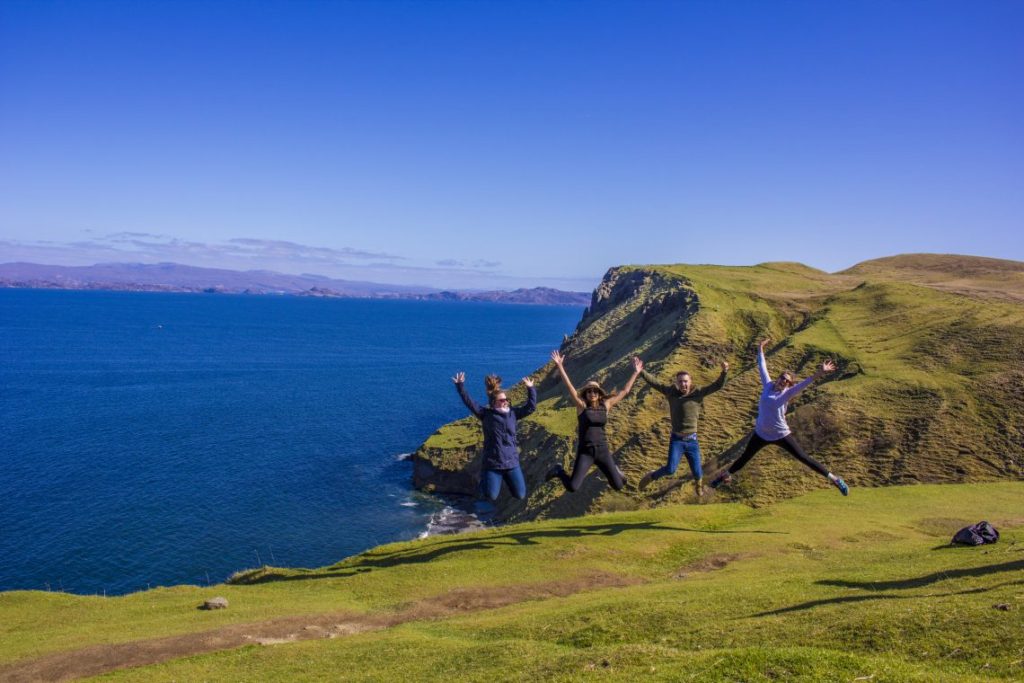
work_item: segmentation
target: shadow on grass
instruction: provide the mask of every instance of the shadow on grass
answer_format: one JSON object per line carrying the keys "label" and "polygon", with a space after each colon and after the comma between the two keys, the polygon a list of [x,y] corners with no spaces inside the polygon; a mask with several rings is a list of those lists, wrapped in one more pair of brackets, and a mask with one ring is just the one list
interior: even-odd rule
{"label": "shadow on grass", "polygon": [[[977,578],[1005,572],[1012,572],[1024,570],[1024,559],[979,567],[945,570],[918,577],[899,580],[875,582],[864,582],[837,580],[821,580],[814,582],[818,585],[845,588],[852,588],[879,593],[886,591],[914,589],[928,586],[940,581],[962,578]],[[809,609],[820,606],[846,604],[872,600],[910,599],[943,597],[983,593],[1003,586],[1024,584],[1023,580],[1009,582],[989,587],[981,587],[943,594],[917,595],[903,595],[883,594],[846,596],[810,601],[791,606],[759,613],[752,616],[765,616],[782,614]]]}
{"label": "shadow on grass", "polygon": [[625,532],[648,531],[676,531],[709,534],[779,534],[787,532],[760,530],[719,530],[664,526],[657,522],[622,523],[567,526],[553,529],[510,532],[484,537],[461,538],[448,536],[431,537],[433,544],[419,544],[389,552],[371,552],[355,557],[339,566],[299,573],[280,573],[272,568],[264,568],[244,573],[232,578],[229,582],[235,585],[247,585],[279,581],[343,578],[375,569],[411,564],[427,563],[457,552],[489,550],[498,547],[539,545],[541,539],[583,538],[602,536],[615,536]]}
{"label": "shadow on grass", "polygon": [[985,548],[988,544],[980,546],[976,546],[952,543],[951,541],[931,548],[932,551],[951,551],[968,552],[977,550],[979,548]]}
{"label": "shadow on grass", "polygon": [[750,616],[757,617],[779,615],[811,609],[819,606],[848,604],[868,601],[929,599],[986,593],[990,591],[1009,586],[1024,585],[1024,580],[1001,583],[993,586],[969,589],[945,593],[922,595],[894,595],[890,594],[874,595],[862,595],[848,596],[810,601],[787,607],[757,613]]}
{"label": "shadow on grass", "polygon": [[947,570],[943,570],[919,577],[899,580],[875,582],[862,582],[838,580],[820,580],[815,583],[822,585],[876,591],[911,589],[929,585],[936,582],[951,579],[967,577],[979,577],[1002,572],[1024,570],[1024,559],[979,567]]}

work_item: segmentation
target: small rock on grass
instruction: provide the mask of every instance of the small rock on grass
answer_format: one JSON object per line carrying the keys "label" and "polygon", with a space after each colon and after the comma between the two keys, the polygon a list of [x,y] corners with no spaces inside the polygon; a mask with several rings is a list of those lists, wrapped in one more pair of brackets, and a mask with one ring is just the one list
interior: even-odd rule
{"label": "small rock on grass", "polygon": [[1003,611],[1008,611],[1012,608],[1011,607],[1008,603],[1000,603],[993,605],[994,608]]}
{"label": "small rock on grass", "polygon": [[206,610],[225,609],[228,607],[228,602],[226,598],[222,597],[216,597],[205,601],[200,608]]}

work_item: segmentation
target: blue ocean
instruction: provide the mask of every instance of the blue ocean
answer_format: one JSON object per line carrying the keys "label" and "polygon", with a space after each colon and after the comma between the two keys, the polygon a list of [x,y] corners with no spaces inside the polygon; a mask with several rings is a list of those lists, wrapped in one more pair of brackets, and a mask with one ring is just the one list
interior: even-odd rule
{"label": "blue ocean", "polygon": [[50,589],[86,594],[118,594],[160,585],[218,583],[237,570],[265,564],[312,567],[330,564],[377,544],[418,537],[446,503],[411,490],[411,464],[401,460],[441,424],[466,414],[449,378],[459,369],[467,372],[469,387],[480,397],[484,373],[497,372],[510,384],[541,365],[581,316],[577,307],[184,294],[26,290],[0,291],[0,589]]}

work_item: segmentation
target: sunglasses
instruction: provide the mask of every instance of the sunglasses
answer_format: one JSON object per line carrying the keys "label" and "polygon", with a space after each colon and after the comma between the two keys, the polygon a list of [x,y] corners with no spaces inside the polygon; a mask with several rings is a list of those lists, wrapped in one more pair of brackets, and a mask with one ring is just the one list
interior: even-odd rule
{"label": "sunglasses", "polygon": [[500,398],[496,399],[496,404],[505,404],[509,403],[509,399],[505,398]]}

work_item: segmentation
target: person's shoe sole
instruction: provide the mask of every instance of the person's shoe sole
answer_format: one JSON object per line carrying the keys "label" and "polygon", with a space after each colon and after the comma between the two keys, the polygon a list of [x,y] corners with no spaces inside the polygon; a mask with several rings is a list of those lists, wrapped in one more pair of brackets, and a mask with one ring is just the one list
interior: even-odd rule
{"label": "person's shoe sole", "polygon": [[849,488],[843,479],[839,478],[834,484],[839,490],[843,496],[849,496]]}
{"label": "person's shoe sole", "polygon": [[563,468],[559,466],[555,466],[548,471],[545,476],[544,480],[547,482],[557,478],[559,474]]}

